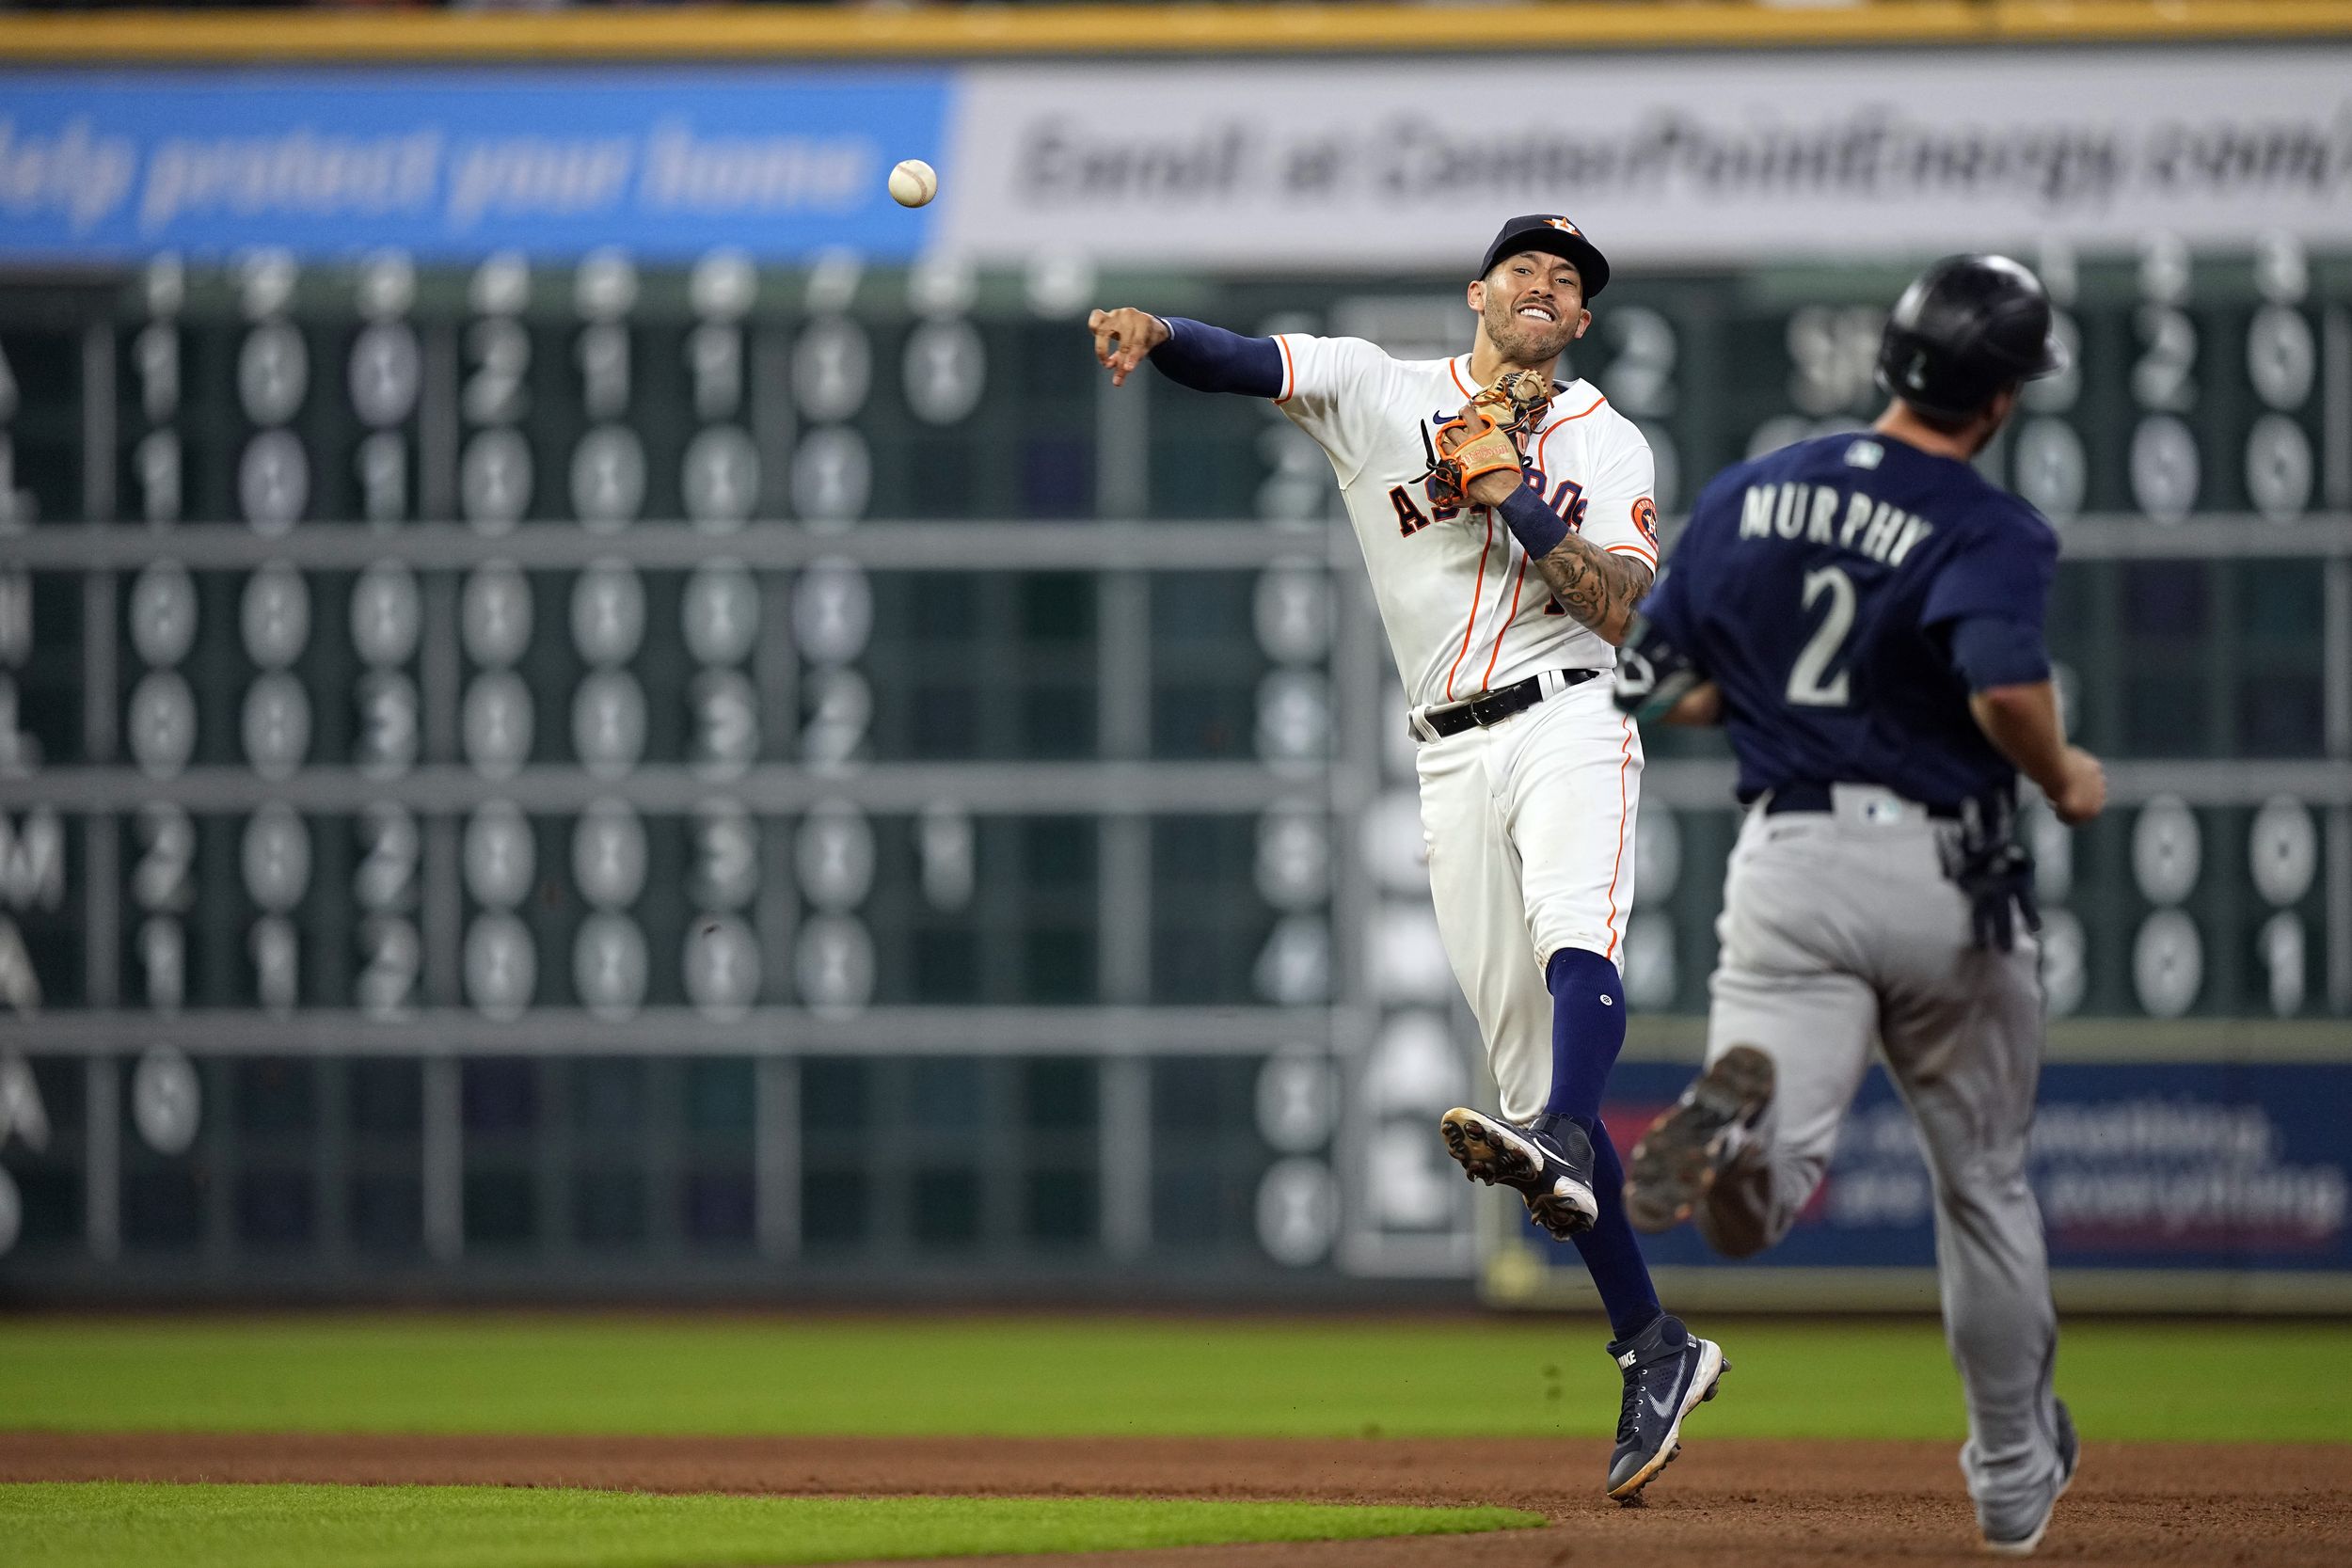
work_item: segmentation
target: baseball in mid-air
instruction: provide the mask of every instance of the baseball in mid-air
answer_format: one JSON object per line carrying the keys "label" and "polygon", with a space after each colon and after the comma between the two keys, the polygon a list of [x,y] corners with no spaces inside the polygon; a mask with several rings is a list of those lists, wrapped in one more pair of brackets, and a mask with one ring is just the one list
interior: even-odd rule
{"label": "baseball in mid-air", "polygon": [[921,159],[907,159],[896,164],[889,177],[888,188],[892,198],[904,207],[917,208],[929,203],[938,193],[938,177],[932,167]]}

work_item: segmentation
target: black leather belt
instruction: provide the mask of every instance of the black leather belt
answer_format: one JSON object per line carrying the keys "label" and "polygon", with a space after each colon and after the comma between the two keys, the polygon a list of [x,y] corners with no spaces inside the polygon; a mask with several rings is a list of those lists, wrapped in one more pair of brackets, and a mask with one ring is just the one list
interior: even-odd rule
{"label": "black leather belt", "polygon": [[[1534,676],[1463,702],[1427,709],[1421,717],[1422,728],[1414,730],[1416,738],[1443,738],[1475,727],[1487,727],[1523,711],[1545,699],[1541,676]],[[1595,668],[1555,671],[1564,689],[1592,679],[1604,673]]]}
{"label": "black leather belt", "polygon": [[[1767,815],[1796,813],[1828,813],[1834,810],[1833,783],[1801,781],[1773,786],[1765,796],[1763,811]],[[1956,821],[1961,814],[1956,806],[1915,802],[1931,818]]]}

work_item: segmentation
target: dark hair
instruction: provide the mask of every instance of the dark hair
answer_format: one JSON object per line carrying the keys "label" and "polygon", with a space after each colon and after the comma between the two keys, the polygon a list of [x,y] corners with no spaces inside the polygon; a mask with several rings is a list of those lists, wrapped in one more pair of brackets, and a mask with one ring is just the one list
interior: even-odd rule
{"label": "dark hair", "polygon": [[1966,426],[1975,421],[1981,409],[1964,415],[1956,415],[1930,410],[1906,400],[1899,399],[1914,419],[1938,433],[1948,436],[1956,435]]}
{"label": "dark hair", "polygon": [[1943,435],[1956,436],[1981,416],[1994,401],[2005,393],[2015,393],[2022,388],[2022,382],[2010,381],[1995,388],[1983,404],[1964,414],[1955,414],[1929,409],[1898,395],[1898,399],[1910,413],[1922,423]]}

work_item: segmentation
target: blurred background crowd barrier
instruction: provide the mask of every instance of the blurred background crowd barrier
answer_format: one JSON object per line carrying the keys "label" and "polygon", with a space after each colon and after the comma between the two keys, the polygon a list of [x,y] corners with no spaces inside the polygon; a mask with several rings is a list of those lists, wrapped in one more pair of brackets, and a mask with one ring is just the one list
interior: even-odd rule
{"label": "blurred background crowd barrier", "polygon": [[[1608,247],[1618,274],[1573,362],[1648,434],[1670,517],[1724,464],[1875,413],[1869,369],[1887,303],[1926,258],[1998,246],[2040,268],[2078,353],[1984,459],[2065,537],[2052,632],[2075,736],[2111,760],[2115,809],[2073,835],[2037,821],[2053,1031],[2035,1169],[2067,1302],[2123,1308],[2341,1308],[2352,1303],[2344,1106],[2352,1102],[2352,15],[2253,3],[2134,8],[2064,47],[1959,47],[2028,7],[1655,8],[1677,51],[1576,50],[1639,41],[1621,6],[1447,10],[1450,40],[1546,28],[1542,53],[1407,58],[1431,12],[1360,8],[1358,54],[1282,54],[1321,12],[1232,8],[1182,60],[1099,58],[1147,9],[1023,9],[1010,43],[901,12],[748,33],[738,58],[667,59],[648,12],[546,35],[562,67],[453,18],[373,18],[351,34],[219,15],[0,20],[0,1301],[445,1296],[1390,1299],[1476,1278],[1498,1303],[1577,1302],[1587,1287],[1457,1180],[1432,1132],[1440,1110],[1488,1092],[1429,911],[1402,704],[1323,455],[1270,406],[1100,377],[1079,324],[1091,305],[1129,302],[1250,330],[1343,333],[1433,357],[1467,344],[1463,276],[1500,216],[1565,209]],[[1734,802],[1719,741],[1653,735],[1625,969],[1637,1017],[1609,1119],[1629,1138],[1696,1060]],[[1769,1266],[1713,1264],[1686,1233],[1658,1247],[1680,1301],[1879,1307],[1932,1303],[1928,1180],[1899,1105],[1874,1073],[1819,1204]],[[909,155],[941,170],[935,205],[898,209],[882,177]],[[707,56],[736,22],[699,10],[681,23]]]}

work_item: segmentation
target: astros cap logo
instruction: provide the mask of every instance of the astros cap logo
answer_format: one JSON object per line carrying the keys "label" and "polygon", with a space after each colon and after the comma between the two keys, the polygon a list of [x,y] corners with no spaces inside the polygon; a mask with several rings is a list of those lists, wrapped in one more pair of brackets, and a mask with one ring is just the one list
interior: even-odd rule
{"label": "astros cap logo", "polygon": [[1570,221],[1564,216],[1553,216],[1544,220],[1548,226],[1573,235],[1581,237],[1581,230]]}

